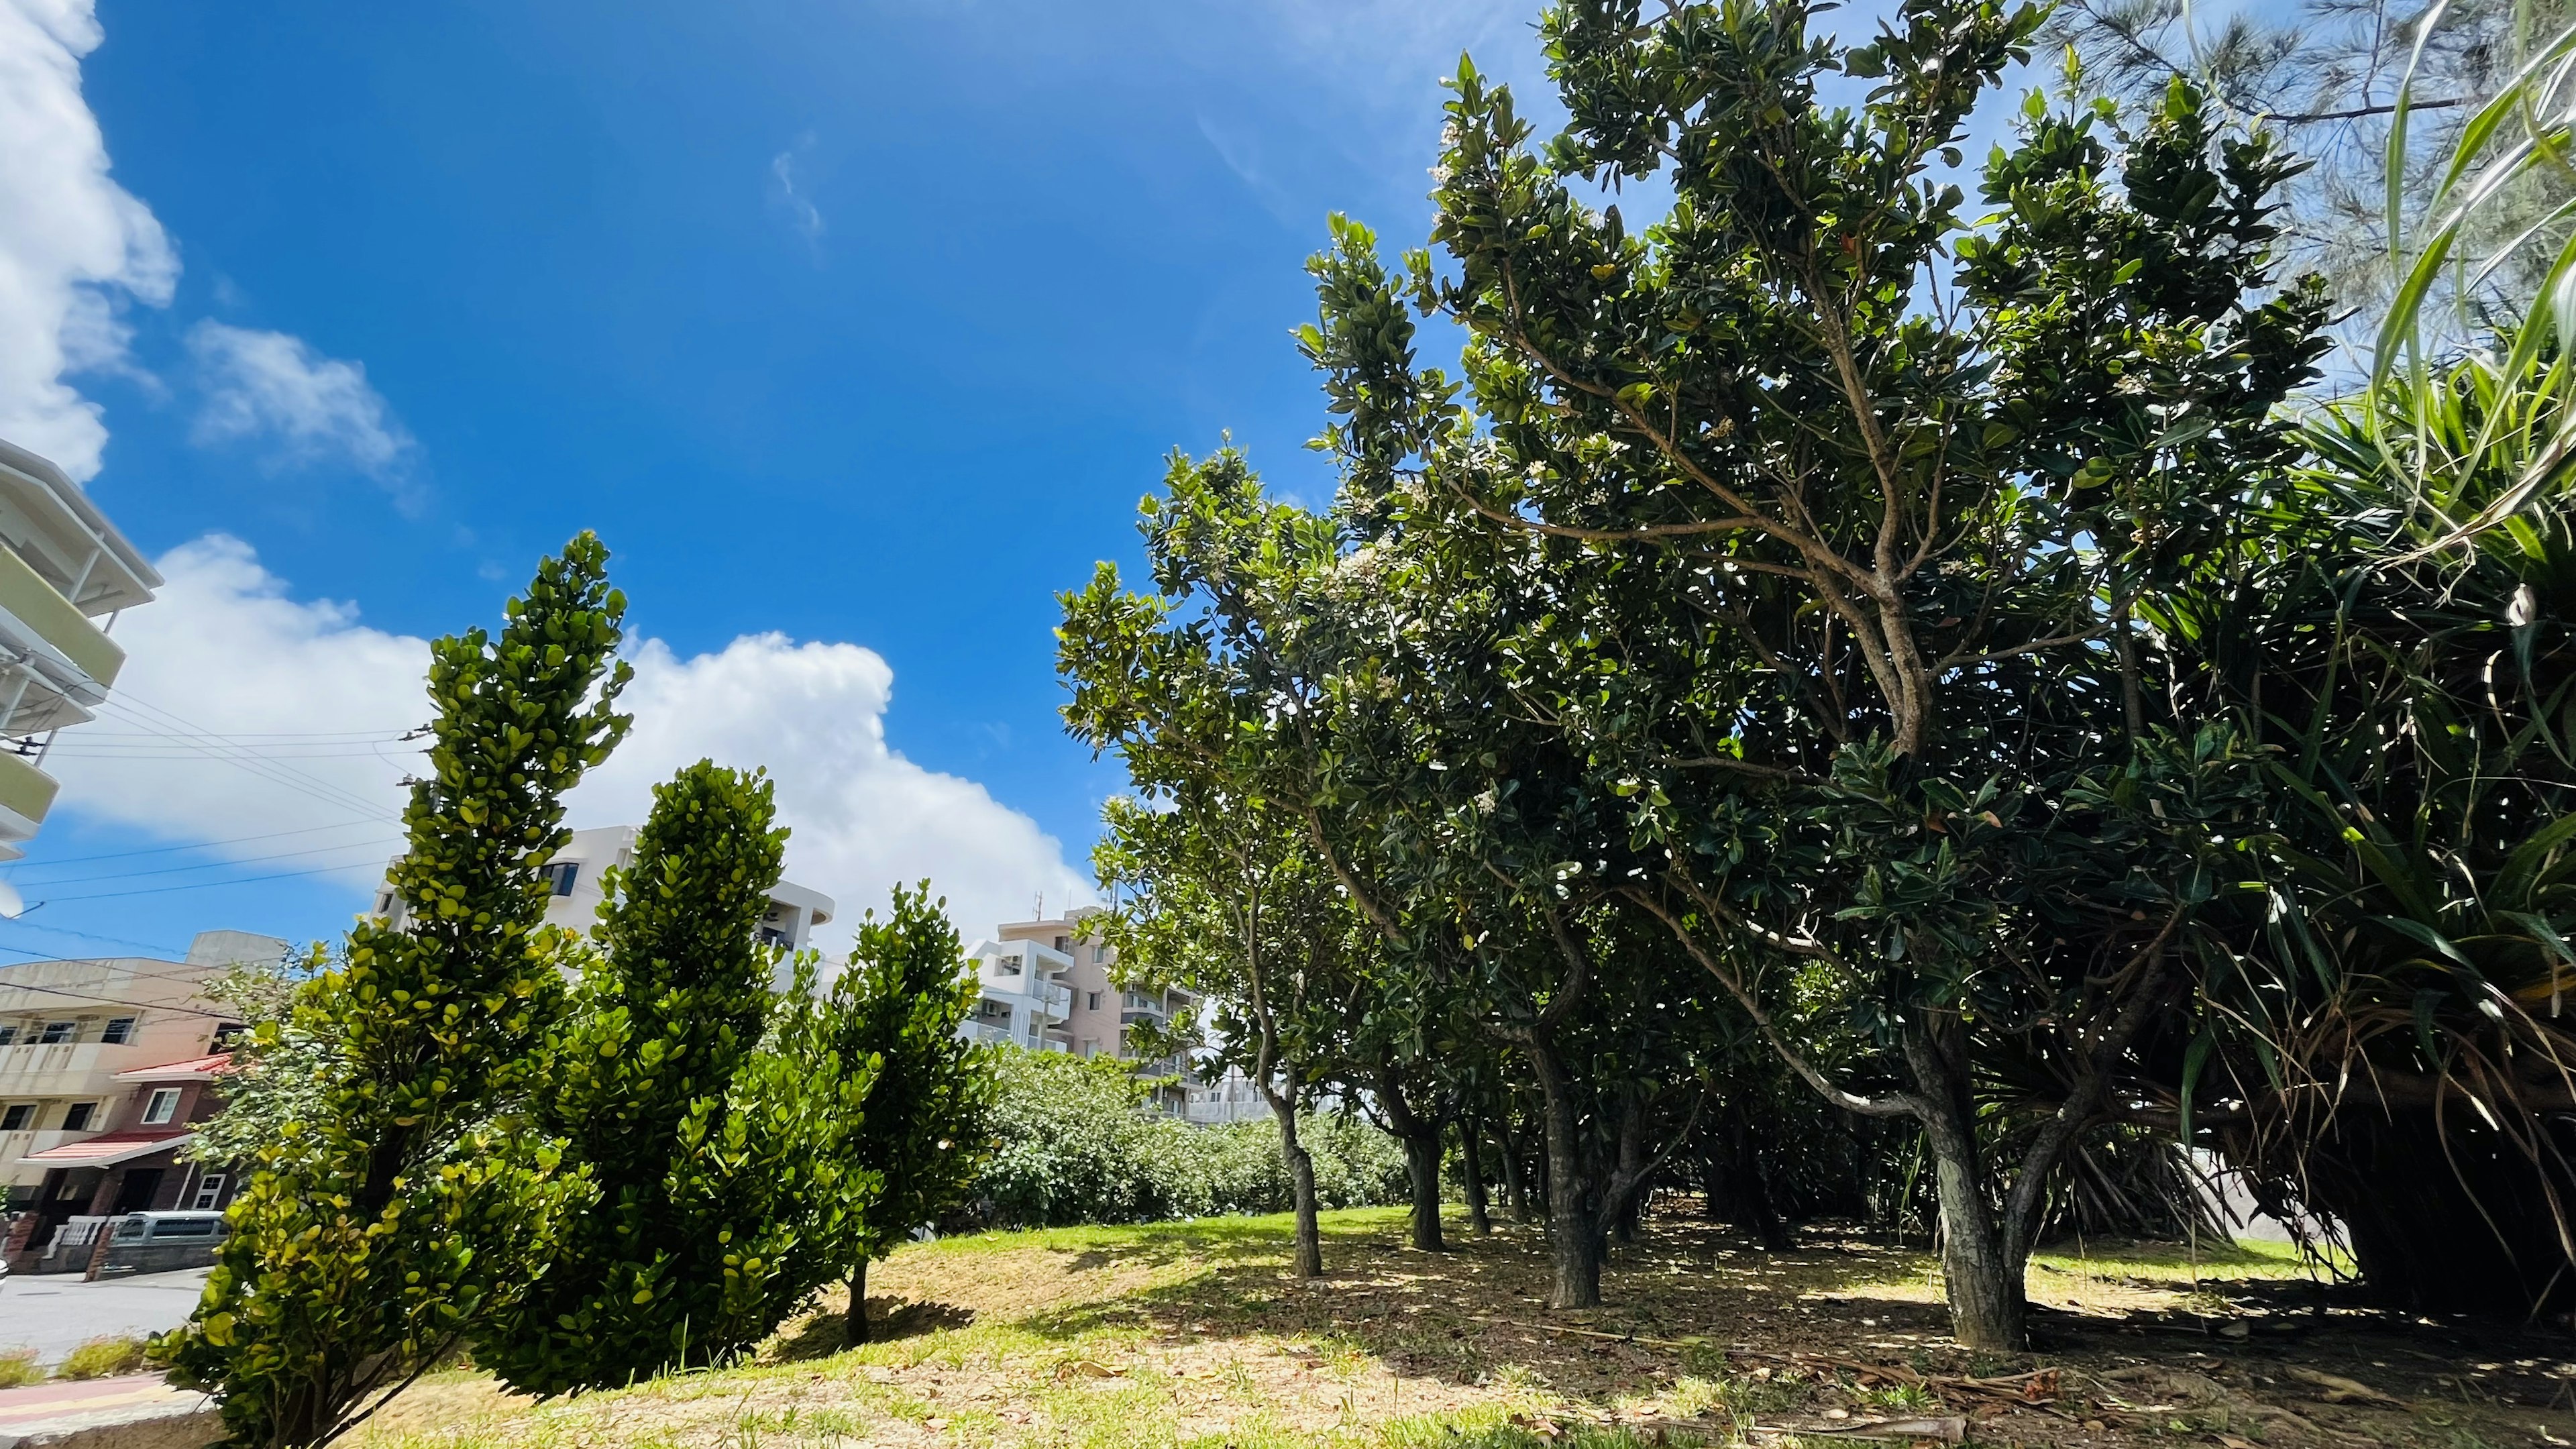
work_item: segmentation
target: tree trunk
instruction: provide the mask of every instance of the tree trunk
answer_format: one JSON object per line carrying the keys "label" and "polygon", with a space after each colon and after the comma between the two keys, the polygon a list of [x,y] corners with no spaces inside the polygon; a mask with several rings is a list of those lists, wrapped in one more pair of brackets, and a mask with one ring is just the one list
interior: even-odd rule
{"label": "tree trunk", "polygon": [[1736,1229],[1757,1235],[1769,1251],[1785,1251],[1793,1246],[1785,1226],[1778,1214],[1763,1161],[1759,1136],[1740,1109],[1731,1113],[1728,1123],[1732,1220]]}
{"label": "tree trunk", "polygon": [[1942,1226],[1943,1272],[1956,1341],[1972,1349],[2018,1353],[2027,1349],[2023,1270],[2026,1251],[2011,1241],[1988,1199],[1965,1074],[1952,1051],[1919,1026],[1904,1033],[1904,1053],[1926,1109],[1922,1121],[1934,1162]]}
{"label": "tree trunk", "polygon": [[866,1284],[867,1260],[862,1258],[848,1280],[849,1300],[845,1316],[845,1346],[855,1346],[868,1341],[869,1325],[866,1309]]}
{"label": "tree trunk", "polygon": [[1320,1278],[1323,1274],[1317,1202],[1311,1153],[1301,1145],[1293,1102],[1265,1091],[1265,1098],[1269,1101],[1280,1132],[1282,1160],[1291,1181],[1294,1207],[1294,1272],[1300,1278]]}
{"label": "tree trunk", "polygon": [[1533,1042],[1526,1051],[1541,1085],[1552,1278],[1547,1307],[1562,1310],[1585,1310],[1599,1307],[1601,1257],[1598,1226],[1581,1157],[1580,1127],[1571,1087],[1551,1049]]}
{"label": "tree trunk", "polygon": [[1445,1252],[1440,1215],[1442,1203],[1440,1167],[1444,1149],[1445,1125],[1439,1114],[1417,1112],[1407,1098],[1401,1072],[1391,1056],[1381,1058],[1376,1075],[1378,1106],[1388,1125],[1398,1137],[1405,1153],[1410,1199],[1410,1242],[1415,1251]]}
{"label": "tree trunk", "polygon": [[1460,1114],[1459,1125],[1465,1193],[1471,1231],[1479,1236],[1489,1234],[1494,1230],[1489,1215],[1488,1197],[1482,1157],[1483,1141],[1478,1117],[1472,1110]]}
{"label": "tree trunk", "polygon": [[1402,1138],[1406,1161],[1410,1200],[1410,1246],[1416,1250],[1430,1252],[1446,1251],[1441,1222],[1442,1194],[1440,1171],[1444,1148],[1444,1133],[1436,1118],[1428,1124],[1428,1130],[1416,1130]]}
{"label": "tree trunk", "polygon": [[1507,1128],[1499,1137],[1500,1161],[1507,1209],[1515,1221],[1526,1224],[1534,1220],[1530,1199],[1525,1184],[1519,1134]]}

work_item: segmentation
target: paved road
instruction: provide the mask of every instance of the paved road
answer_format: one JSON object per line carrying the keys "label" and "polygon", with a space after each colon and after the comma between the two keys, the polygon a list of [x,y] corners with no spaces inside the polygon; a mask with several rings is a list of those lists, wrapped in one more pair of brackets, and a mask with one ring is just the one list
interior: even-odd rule
{"label": "paved road", "polygon": [[199,1299],[209,1270],[203,1268],[82,1283],[77,1275],[12,1276],[0,1284],[0,1353],[34,1347],[41,1363],[54,1363],[83,1341],[108,1336],[140,1336],[173,1328],[185,1321]]}

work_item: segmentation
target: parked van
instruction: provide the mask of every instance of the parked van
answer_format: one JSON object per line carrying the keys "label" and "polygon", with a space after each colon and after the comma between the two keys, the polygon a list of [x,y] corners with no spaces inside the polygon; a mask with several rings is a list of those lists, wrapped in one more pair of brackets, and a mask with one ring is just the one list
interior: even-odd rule
{"label": "parked van", "polygon": [[224,1214],[216,1211],[148,1211],[131,1213],[118,1221],[113,1234],[113,1242],[118,1245],[198,1245],[220,1241],[225,1235]]}

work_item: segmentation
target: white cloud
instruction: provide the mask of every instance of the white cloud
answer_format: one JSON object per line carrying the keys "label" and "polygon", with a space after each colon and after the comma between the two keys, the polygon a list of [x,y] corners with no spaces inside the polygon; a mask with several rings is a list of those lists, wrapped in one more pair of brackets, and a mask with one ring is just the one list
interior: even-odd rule
{"label": "white cloud", "polygon": [[192,432],[199,443],[257,440],[273,445],[278,461],[291,465],[334,463],[347,465],[386,481],[396,479],[416,446],[383,397],[368,384],[362,364],[323,356],[302,339],[284,333],[235,327],[208,319],[199,321],[188,333],[188,346],[201,371],[205,395]]}
{"label": "white cloud", "polygon": [[[105,718],[64,733],[49,766],[63,779],[62,808],[135,826],[175,841],[241,841],[219,853],[277,871],[337,866],[352,888],[371,887],[398,835],[399,781],[419,760],[392,737],[425,719],[426,641],[365,627],[350,604],[295,600],[242,541],[215,535],[176,549],[158,562],[168,583],[156,603],[122,617],[117,636],[132,654]],[[929,877],[968,939],[1024,914],[1038,891],[1058,906],[1083,897],[1084,877],[1066,865],[1060,844],[972,781],[924,769],[888,747],[883,723],[892,698],[893,672],[881,655],[850,643],[802,643],[767,634],[738,639],[720,652],[685,659],[658,640],[629,641],[637,675],[623,702],[638,718],[629,740],[571,798],[575,826],[637,822],[649,806],[651,786],[702,756],[741,768],[764,764],[775,778],[782,821],[792,828],[788,877],[836,896],[842,914],[822,943],[837,953],[862,908],[882,904],[892,884]],[[234,744],[186,748],[165,736],[193,730],[218,734]],[[41,839],[29,873],[41,875]]]}
{"label": "white cloud", "polygon": [[179,270],[176,255],[149,209],[113,181],[103,135],[81,92],[80,63],[103,38],[89,0],[0,0],[0,436],[47,456],[77,479],[96,475],[107,435],[99,407],[64,382],[65,373],[81,370],[128,370],[127,329],[116,313],[123,300],[167,305]]}
{"label": "white cloud", "polygon": [[[785,209],[794,228],[810,245],[818,245],[825,230],[825,220],[812,199],[798,184],[796,150],[792,149],[773,156],[770,167],[773,182],[772,195]],[[798,142],[800,148],[811,147],[812,139],[809,135]]]}
{"label": "white cloud", "polygon": [[846,925],[866,906],[882,904],[891,886],[927,877],[950,902],[953,918],[968,939],[987,934],[1002,919],[1024,919],[1037,892],[1061,907],[1084,882],[1064,864],[1061,845],[971,780],[925,769],[888,748],[884,732],[894,673],[880,654],[849,643],[795,643],[780,634],[739,637],[720,652],[683,659],[658,639],[629,648],[637,673],[623,700],[637,720],[630,738],[572,797],[576,825],[636,821],[649,804],[651,786],[700,757],[735,766],[766,765],[775,780],[782,822],[791,827],[789,875],[837,897]]}

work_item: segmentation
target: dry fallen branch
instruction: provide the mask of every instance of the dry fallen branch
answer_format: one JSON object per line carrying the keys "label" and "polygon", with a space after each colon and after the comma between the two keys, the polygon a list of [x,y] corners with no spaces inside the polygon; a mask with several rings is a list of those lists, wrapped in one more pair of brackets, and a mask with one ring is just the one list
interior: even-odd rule
{"label": "dry fallen branch", "polygon": [[2283,1372],[2289,1377],[2325,1390],[2321,1396],[2324,1401],[2336,1403],[2359,1402],[2403,1411],[2407,1406],[2404,1401],[2356,1380],[2299,1366],[2285,1366]]}

